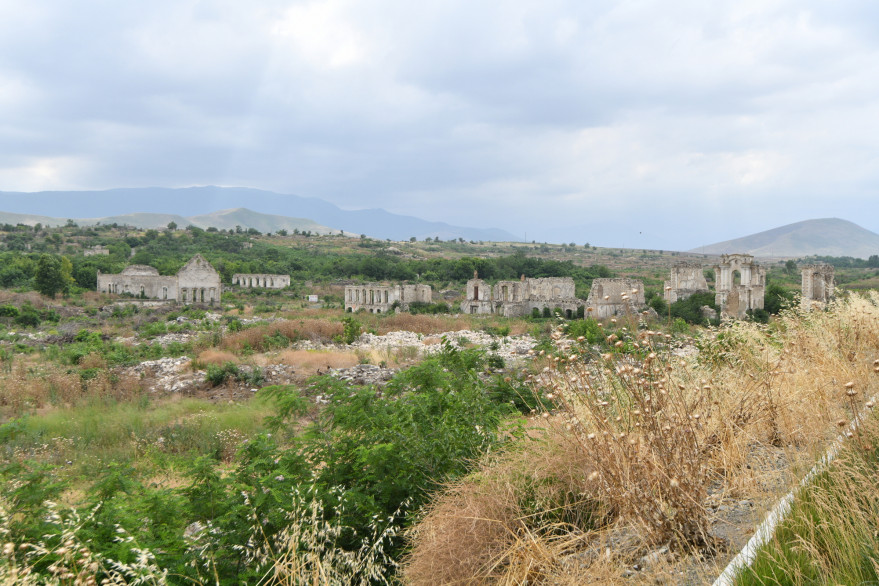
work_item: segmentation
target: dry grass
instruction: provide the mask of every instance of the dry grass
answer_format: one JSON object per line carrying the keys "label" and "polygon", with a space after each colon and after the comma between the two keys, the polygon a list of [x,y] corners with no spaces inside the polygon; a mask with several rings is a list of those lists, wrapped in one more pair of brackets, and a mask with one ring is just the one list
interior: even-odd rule
{"label": "dry grass", "polygon": [[25,303],[29,303],[39,309],[43,309],[56,301],[46,297],[35,291],[31,291],[20,293],[5,289],[0,290],[0,304],[11,304],[16,306],[20,306]]}
{"label": "dry grass", "polygon": [[202,368],[209,364],[220,366],[230,362],[237,364],[241,360],[233,353],[212,348],[200,352],[197,358],[193,363],[193,369]]}
{"label": "dry grass", "polygon": [[[607,583],[615,570],[614,560],[630,558],[636,550],[633,533],[617,527],[607,528],[607,517],[611,512],[590,496],[596,484],[584,471],[590,468],[582,452],[547,428],[538,420],[533,431],[540,437],[485,462],[477,472],[450,486],[430,505],[410,536],[415,545],[405,562],[404,577],[409,584],[517,584],[550,582],[554,584]],[[613,556],[607,556],[605,550],[610,543],[614,546]]]}
{"label": "dry grass", "polygon": [[[37,411],[53,405],[58,406],[66,406],[77,405],[84,401],[108,399],[121,400],[130,400],[140,396],[144,392],[142,381],[134,377],[125,375],[120,376],[105,370],[98,371],[92,378],[85,379],[76,372],[68,372],[67,368],[49,364],[38,364],[35,360],[16,360],[8,372],[0,373],[0,411],[5,416],[16,416]],[[102,358],[90,355],[82,359],[96,365]]]}
{"label": "dry grass", "polygon": [[[669,354],[664,337],[642,330],[617,343],[638,344],[634,353],[613,352],[600,357],[576,341],[557,338],[557,354],[535,380],[555,402],[554,410],[540,418],[550,433],[545,455],[495,457],[477,474],[440,495],[413,532],[413,549],[405,573],[413,583],[513,583],[526,577],[521,568],[530,568],[529,583],[571,583],[584,580],[588,570],[574,561],[588,556],[594,535],[566,519],[568,530],[560,531],[549,513],[567,510],[552,503],[529,514],[519,504],[533,493],[533,485],[516,478],[541,478],[541,491],[576,494],[596,512],[594,519],[604,519],[605,532],[620,526],[636,528],[641,554],[667,542],[683,565],[693,551],[717,551],[706,500],[728,497],[745,498],[758,502],[783,492],[812,466],[840,425],[847,425],[857,404],[845,393],[875,388],[873,362],[879,350],[879,294],[844,299],[823,311],[789,311],[768,327],[744,322],[730,323],[703,336],[698,357],[683,359]],[[789,465],[786,485],[767,482],[771,469],[754,456],[782,450]],[[560,450],[569,469],[560,475],[547,466]],[[631,558],[613,548],[610,563],[631,563]],[[626,568],[619,565],[613,573],[618,579]],[[708,565],[725,563],[724,553]]]}
{"label": "dry grass", "polygon": [[94,368],[106,368],[107,364],[106,360],[99,353],[93,352],[81,358],[78,363],[80,367],[85,369]]}
{"label": "dry grass", "polygon": [[279,334],[290,340],[310,340],[323,343],[330,342],[334,336],[341,335],[343,330],[342,325],[339,321],[331,321],[327,319],[304,319],[300,320],[284,320],[253,327],[224,336],[220,346],[224,349],[233,352],[239,352],[247,348],[256,351],[263,351],[267,350],[266,338],[270,338]]}
{"label": "dry grass", "polygon": [[[426,335],[450,331],[469,329],[471,322],[468,318],[457,318],[446,315],[435,315],[400,313],[382,317],[374,315],[362,315],[363,322],[375,329],[381,335],[396,331],[409,331]],[[362,319],[358,314],[357,319]]]}

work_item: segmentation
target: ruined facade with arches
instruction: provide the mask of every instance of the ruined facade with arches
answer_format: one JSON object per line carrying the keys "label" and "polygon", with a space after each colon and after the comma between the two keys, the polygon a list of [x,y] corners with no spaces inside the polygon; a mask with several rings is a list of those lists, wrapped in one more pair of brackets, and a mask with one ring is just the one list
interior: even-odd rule
{"label": "ruined facade with arches", "polygon": [[834,298],[835,279],[834,274],[834,266],[827,264],[810,264],[801,266],[802,284],[802,302],[804,306],[809,307],[818,304],[826,304]]}
{"label": "ruined facade with arches", "polygon": [[219,303],[221,296],[222,286],[219,274],[206,259],[197,253],[173,276],[163,276],[153,267],[145,265],[130,265],[118,274],[104,274],[97,272],[97,290],[104,293],[127,294],[135,297],[158,300],[177,301],[187,304],[194,303]]}
{"label": "ruined facade with arches", "polygon": [[460,309],[462,313],[487,315],[496,314],[511,317],[530,315],[535,309],[543,314],[545,309],[564,312],[567,317],[572,317],[583,304],[582,300],[576,298],[574,280],[568,277],[554,278],[526,278],[523,274],[518,281],[512,280],[497,281],[493,286],[474,273],[474,278],[468,281],[465,296],[465,300],[461,302]]}
{"label": "ruined facade with arches", "polygon": [[289,275],[273,274],[234,274],[232,277],[232,284],[247,288],[283,289],[290,285],[291,280]]}
{"label": "ruined facade with arches", "polygon": [[375,283],[368,283],[360,285],[349,285],[345,287],[345,308],[348,312],[363,310],[373,313],[386,313],[397,308],[403,311],[407,311],[411,303],[432,303],[432,289],[430,285],[414,284],[398,284],[394,285]]}
{"label": "ruined facade with arches", "polygon": [[765,268],[756,263],[753,256],[746,254],[726,254],[721,256],[721,262],[714,267],[716,277],[715,302],[720,309],[722,317],[745,318],[749,310],[760,309],[764,308],[765,284]]}

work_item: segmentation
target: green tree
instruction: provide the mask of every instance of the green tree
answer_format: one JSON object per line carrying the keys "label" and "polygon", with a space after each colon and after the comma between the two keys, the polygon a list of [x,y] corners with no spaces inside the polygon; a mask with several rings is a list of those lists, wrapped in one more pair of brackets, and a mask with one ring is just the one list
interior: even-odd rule
{"label": "green tree", "polygon": [[764,309],[770,314],[778,314],[781,309],[793,303],[794,299],[794,292],[776,283],[772,283],[767,285],[765,292]]}
{"label": "green tree", "polygon": [[795,260],[787,260],[784,268],[784,272],[789,275],[795,275],[797,271],[797,266]]}
{"label": "green tree", "polygon": [[172,221],[167,224],[167,229],[170,231],[174,231],[177,229],[178,225],[173,221]]}
{"label": "green tree", "polygon": [[62,263],[59,257],[47,254],[43,254],[38,261],[34,277],[35,287],[37,291],[44,295],[54,298],[57,293],[65,290],[69,282],[65,278]]}

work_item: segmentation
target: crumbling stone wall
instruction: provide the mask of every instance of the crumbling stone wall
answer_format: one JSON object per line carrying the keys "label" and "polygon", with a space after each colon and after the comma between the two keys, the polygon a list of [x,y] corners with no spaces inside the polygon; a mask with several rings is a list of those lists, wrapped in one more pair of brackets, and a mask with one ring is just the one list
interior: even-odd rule
{"label": "crumbling stone wall", "polygon": [[834,298],[835,279],[833,266],[828,264],[810,264],[801,266],[802,284],[802,301],[804,306],[809,307],[816,304],[826,304]]}
{"label": "crumbling stone wall", "polygon": [[617,315],[633,314],[641,310],[646,305],[643,282],[635,279],[617,278],[598,278],[593,280],[589,295],[586,302],[588,317],[599,319],[607,318]]}
{"label": "crumbling stone wall", "polygon": [[232,278],[232,284],[247,288],[255,288],[282,289],[289,286],[291,281],[289,275],[273,274],[234,274]]}
{"label": "crumbling stone wall", "polygon": [[173,276],[161,276],[156,268],[145,265],[130,265],[118,274],[103,274],[99,271],[97,277],[97,290],[104,293],[125,294],[152,299],[173,300],[177,299],[177,279]]}
{"label": "crumbling stone wall", "polygon": [[412,284],[400,284],[394,285],[375,283],[368,283],[360,285],[349,285],[345,287],[345,305],[346,311],[358,311],[362,309],[371,313],[386,313],[392,310],[395,303],[401,311],[408,311],[410,304],[415,302],[432,303],[432,289],[430,285]]}
{"label": "crumbling stone wall", "polygon": [[97,272],[97,290],[104,293],[125,294],[152,299],[179,301],[183,303],[211,303],[220,301],[222,287],[219,275],[205,258],[198,253],[174,276],[160,276],[156,268],[145,265],[130,265],[118,274],[104,274]]}
{"label": "crumbling stone wall", "polygon": [[752,255],[742,254],[730,254],[721,256],[721,263],[714,267],[716,275],[716,286],[715,303],[720,308],[722,317],[745,318],[749,310],[760,309],[764,308],[765,284],[765,269],[755,262]]}
{"label": "crumbling stone wall", "polygon": [[575,283],[570,277],[554,278],[527,278],[523,275],[519,281],[499,281],[492,286],[476,276],[467,283],[466,296],[460,307],[461,313],[482,314],[497,314],[509,317],[529,316],[535,308],[542,313],[545,308],[562,311],[571,318],[584,303],[575,297]]}
{"label": "crumbling stone wall", "polygon": [[219,274],[206,259],[199,254],[197,254],[178,271],[177,275],[179,294],[179,300],[184,303],[212,303],[220,301],[222,286]]}
{"label": "crumbling stone wall", "polygon": [[461,304],[461,313],[480,314],[486,315],[494,313],[494,304],[492,294],[492,288],[490,284],[474,275],[475,277],[467,282],[466,289],[465,299]]}
{"label": "crumbling stone wall", "polygon": [[697,293],[709,292],[709,290],[701,264],[692,262],[683,261],[675,264],[671,270],[670,279],[664,282],[664,298],[669,303],[675,303],[676,301],[683,300]]}

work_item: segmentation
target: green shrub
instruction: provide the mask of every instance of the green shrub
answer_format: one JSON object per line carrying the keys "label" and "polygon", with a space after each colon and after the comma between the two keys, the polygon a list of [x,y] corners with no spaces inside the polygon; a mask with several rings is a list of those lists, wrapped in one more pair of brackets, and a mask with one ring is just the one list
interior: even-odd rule
{"label": "green shrub", "polygon": [[495,326],[487,325],[482,328],[484,332],[490,335],[498,337],[505,337],[510,335],[511,330],[509,326]]}
{"label": "green shrub", "polygon": [[152,322],[146,324],[141,327],[139,332],[142,337],[153,337],[166,334],[168,330],[166,324],[160,321]]}
{"label": "green shrub", "polygon": [[771,283],[766,286],[764,301],[764,308],[768,314],[778,314],[782,309],[791,305],[794,300],[794,292],[789,290],[777,283]]}
{"label": "green shrub", "polygon": [[351,344],[358,339],[362,332],[362,327],[361,323],[352,317],[346,317],[341,319],[343,326],[343,332],[341,336],[341,342],[345,344]]}
{"label": "green shrub", "polygon": [[445,314],[450,313],[451,310],[448,304],[444,302],[431,303],[421,302],[413,302],[409,304],[409,313],[414,314]]}
{"label": "green shrub", "polygon": [[9,317],[16,318],[20,313],[19,309],[13,305],[6,304],[4,305],[0,305],[0,317]]}
{"label": "green shrub", "polygon": [[587,344],[606,344],[606,335],[600,323],[590,317],[586,319],[573,321],[565,324],[565,332],[568,337],[573,339],[577,339],[582,336]]}
{"label": "green shrub", "polygon": [[701,306],[707,306],[717,311],[718,309],[715,303],[715,294],[710,292],[696,293],[686,299],[677,301],[671,305],[671,315],[676,318],[680,318],[691,324],[705,324],[709,321],[702,315]]}
{"label": "green shrub", "polygon": [[37,327],[41,322],[39,313],[34,307],[23,307],[19,315],[15,317],[14,322],[22,326],[29,327]]}
{"label": "green shrub", "polygon": [[231,377],[237,377],[239,374],[239,369],[233,362],[228,362],[221,366],[212,364],[208,365],[206,369],[206,381],[211,383],[212,386],[218,386],[226,382],[227,379]]}
{"label": "green shrub", "polygon": [[656,295],[648,300],[648,306],[655,310],[659,316],[667,315],[668,311],[668,304],[662,296]]}

